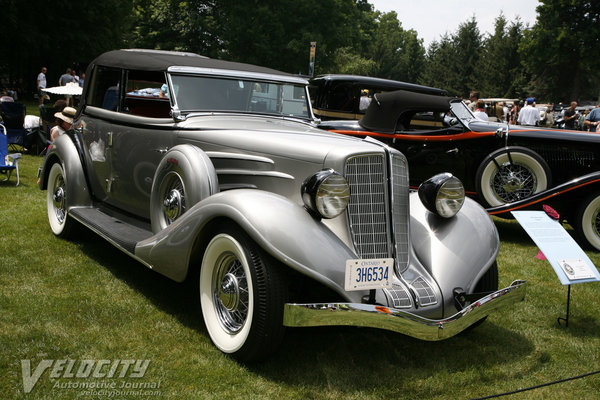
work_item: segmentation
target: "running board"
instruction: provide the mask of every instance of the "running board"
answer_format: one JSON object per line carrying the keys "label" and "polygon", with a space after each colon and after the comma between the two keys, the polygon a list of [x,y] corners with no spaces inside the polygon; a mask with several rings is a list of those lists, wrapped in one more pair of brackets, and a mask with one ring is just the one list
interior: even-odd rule
{"label": "running board", "polygon": [[135,247],[138,242],[146,239],[154,235],[151,231],[138,227],[106,213],[97,208],[73,208],[68,211],[70,216],[123,250],[133,255],[135,254]]}

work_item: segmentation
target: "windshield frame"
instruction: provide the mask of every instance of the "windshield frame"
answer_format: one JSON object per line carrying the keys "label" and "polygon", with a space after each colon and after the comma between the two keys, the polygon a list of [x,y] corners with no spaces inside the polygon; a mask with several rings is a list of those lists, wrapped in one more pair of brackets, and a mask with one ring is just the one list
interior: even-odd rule
{"label": "windshield frame", "polygon": [[450,102],[450,109],[453,115],[466,127],[468,127],[470,122],[477,119],[473,113],[467,105],[461,100],[457,99]]}

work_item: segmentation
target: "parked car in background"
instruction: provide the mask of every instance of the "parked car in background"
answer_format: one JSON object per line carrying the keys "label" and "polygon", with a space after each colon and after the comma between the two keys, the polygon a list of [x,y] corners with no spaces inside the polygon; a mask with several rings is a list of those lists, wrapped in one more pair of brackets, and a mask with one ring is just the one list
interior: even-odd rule
{"label": "parked car in background", "polygon": [[309,90],[312,104],[315,115],[322,120],[339,119],[347,119],[358,120],[363,116],[374,94],[398,90],[402,90],[441,95],[447,95],[446,91],[430,87],[409,83],[392,80],[352,75],[331,74],[322,75],[310,80]]}
{"label": "parked car in background", "polygon": [[519,280],[499,291],[497,257],[499,246],[498,232],[482,206],[465,197],[461,182],[450,174],[436,174],[416,192],[409,191],[407,160],[400,152],[369,138],[354,138],[316,129],[305,79],[262,67],[210,59],[193,54],[143,50],[116,50],[101,55],[89,65],[81,104],[73,130],[55,140],[40,171],[40,188],[45,190],[50,227],[56,236],[68,236],[81,223],[144,265],[176,281],[191,280],[199,292],[197,296],[207,330],[215,346],[241,360],[260,360],[278,347],[286,326],[353,325],[386,329],[426,340],[442,340],[482,321],[491,310],[511,305],[525,296],[525,283]]}
{"label": "parked car in background", "polygon": [[487,208],[490,214],[504,216],[511,210],[541,207],[542,202],[555,208],[578,232],[581,238],[595,249],[600,251],[600,136],[576,131],[517,126],[478,120],[460,99],[403,91],[377,94],[361,121],[326,121],[320,125],[323,129],[359,137],[374,137],[401,151],[408,159],[411,173],[410,180],[411,186],[416,187],[433,174],[443,171],[451,172],[464,183],[466,192]]}

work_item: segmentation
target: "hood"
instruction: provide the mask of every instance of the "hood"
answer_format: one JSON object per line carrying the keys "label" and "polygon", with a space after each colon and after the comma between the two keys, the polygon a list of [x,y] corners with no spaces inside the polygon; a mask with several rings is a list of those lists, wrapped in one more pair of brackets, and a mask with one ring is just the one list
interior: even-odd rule
{"label": "hood", "polygon": [[308,123],[276,118],[246,116],[217,115],[192,117],[176,126],[181,130],[177,133],[182,140],[217,144],[221,147],[233,151],[238,148],[244,152],[250,151],[259,154],[270,154],[311,162],[322,162],[329,154],[380,152],[383,144],[370,139],[368,145],[364,140],[319,129]]}

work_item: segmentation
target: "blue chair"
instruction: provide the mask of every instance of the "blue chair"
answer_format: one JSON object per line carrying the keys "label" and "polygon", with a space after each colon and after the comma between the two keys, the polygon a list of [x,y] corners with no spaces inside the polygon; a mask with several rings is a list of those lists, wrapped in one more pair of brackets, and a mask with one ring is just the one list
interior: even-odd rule
{"label": "blue chair", "polygon": [[18,186],[20,182],[19,172],[18,165],[18,161],[21,157],[21,153],[8,154],[8,148],[6,128],[0,123],[0,127],[2,127],[2,132],[0,132],[0,173],[8,176],[4,181],[8,181],[13,171],[16,170],[17,177],[17,181],[16,185]]}
{"label": "blue chair", "polygon": [[20,146],[25,150],[27,133],[23,126],[26,113],[26,108],[24,104],[16,102],[0,102],[0,114],[7,132],[7,137],[8,145],[14,150],[16,150],[16,145]]}

